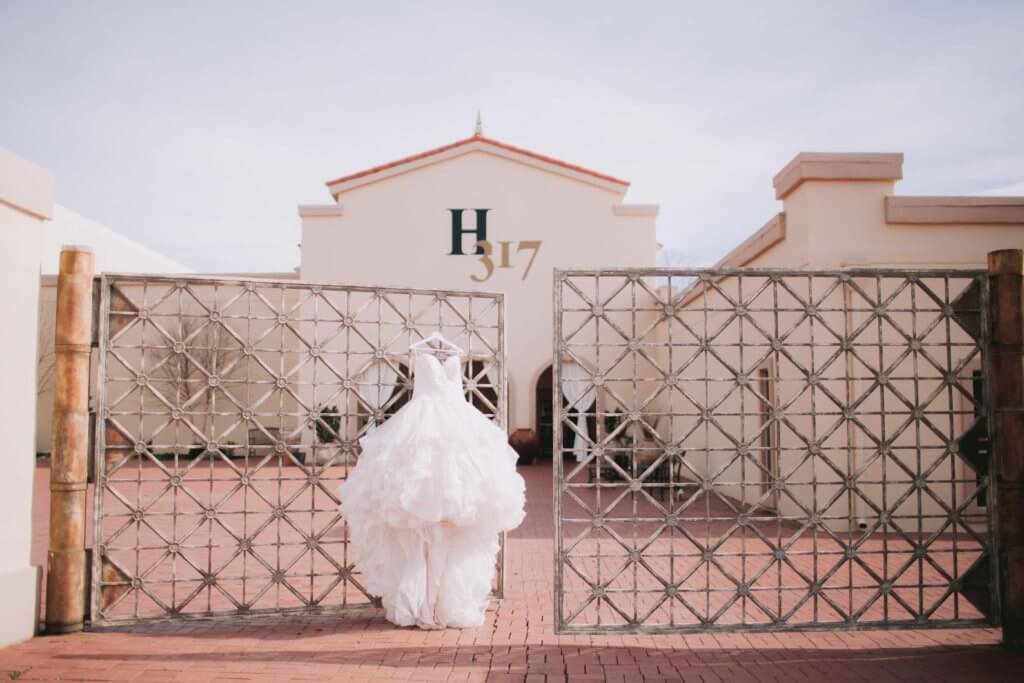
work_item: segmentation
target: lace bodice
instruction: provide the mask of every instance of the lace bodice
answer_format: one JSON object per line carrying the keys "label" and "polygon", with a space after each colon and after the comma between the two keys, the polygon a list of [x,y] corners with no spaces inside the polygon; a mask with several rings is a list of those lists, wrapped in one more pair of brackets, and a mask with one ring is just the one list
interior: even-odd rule
{"label": "lace bodice", "polygon": [[415,358],[414,373],[413,396],[417,398],[429,396],[454,400],[464,400],[461,363],[460,357],[456,355],[449,356],[445,361],[439,361],[435,355],[428,353],[418,353]]}

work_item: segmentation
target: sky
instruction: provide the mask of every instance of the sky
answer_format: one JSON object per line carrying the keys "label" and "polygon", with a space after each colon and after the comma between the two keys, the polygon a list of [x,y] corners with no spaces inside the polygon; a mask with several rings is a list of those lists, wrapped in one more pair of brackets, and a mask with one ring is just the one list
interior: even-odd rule
{"label": "sky", "polygon": [[299,263],[297,205],[330,203],[326,180],[468,137],[479,109],[487,136],[631,181],[627,202],[660,204],[658,232],[669,265],[710,265],[779,211],[770,180],[799,151],[905,152],[900,194],[1024,194],[1024,2],[661,2],[384,2],[80,1],[0,0],[0,145],[55,172],[59,203],[205,273],[290,271]]}

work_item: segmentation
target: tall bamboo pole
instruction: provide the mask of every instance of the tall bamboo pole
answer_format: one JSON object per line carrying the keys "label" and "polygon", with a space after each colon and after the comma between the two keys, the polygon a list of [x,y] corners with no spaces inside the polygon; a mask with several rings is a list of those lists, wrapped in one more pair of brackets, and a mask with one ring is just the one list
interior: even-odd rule
{"label": "tall bamboo pole", "polygon": [[55,342],[54,402],[51,452],[49,545],[46,596],[46,632],[65,633],[81,630],[84,622],[86,590],[85,535],[88,449],[88,408],[92,327],[92,284],[94,272],[94,255],[88,247],[64,246],[61,251],[57,290]]}
{"label": "tall bamboo pole", "polygon": [[991,376],[992,415],[994,419],[992,439],[995,454],[996,506],[999,529],[999,565],[1003,637],[1004,643],[1015,648],[1024,647],[1024,304],[1021,297],[1024,284],[1024,250],[1009,249],[988,253],[988,268],[990,284]]}

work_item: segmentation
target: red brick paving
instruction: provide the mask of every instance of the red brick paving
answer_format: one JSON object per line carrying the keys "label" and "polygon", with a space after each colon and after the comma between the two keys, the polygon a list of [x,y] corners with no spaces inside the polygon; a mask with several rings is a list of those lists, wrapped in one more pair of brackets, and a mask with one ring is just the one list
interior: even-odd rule
{"label": "red brick paving", "polygon": [[[394,628],[373,611],[282,617],[255,617],[217,621],[168,622],[59,637],[41,637],[0,651],[0,677],[23,680],[146,681],[520,681],[592,680],[717,682],[722,681],[871,681],[1024,681],[1024,657],[1000,649],[998,631],[992,629],[645,636],[554,636],[552,628],[552,526],[549,467],[537,465],[523,468],[530,494],[527,522],[509,538],[507,598],[493,608],[484,626],[474,630],[424,631]],[[45,527],[45,486],[37,486],[36,522]],[[34,549],[34,562],[45,556],[45,545]],[[36,541],[45,544],[45,533],[36,529]]]}

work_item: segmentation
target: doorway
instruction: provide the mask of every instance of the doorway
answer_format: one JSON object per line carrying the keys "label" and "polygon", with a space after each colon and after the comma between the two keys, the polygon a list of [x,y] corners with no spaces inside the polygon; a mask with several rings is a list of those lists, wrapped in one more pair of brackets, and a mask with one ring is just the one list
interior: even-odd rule
{"label": "doorway", "polygon": [[[548,366],[539,376],[535,388],[535,424],[540,443],[539,458],[551,460],[554,452],[553,439],[555,412],[553,408],[553,371],[552,366]],[[562,431],[562,442],[561,451],[568,455],[574,445],[576,436],[575,432],[565,427]],[[597,439],[597,419],[596,414],[589,414],[587,418],[587,431],[592,441]],[[577,413],[576,409],[570,409],[569,414],[571,419],[575,420]],[[562,396],[562,408],[568,407],[568,401]]]}

